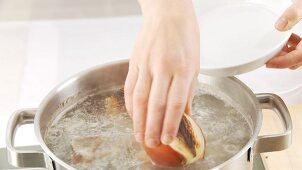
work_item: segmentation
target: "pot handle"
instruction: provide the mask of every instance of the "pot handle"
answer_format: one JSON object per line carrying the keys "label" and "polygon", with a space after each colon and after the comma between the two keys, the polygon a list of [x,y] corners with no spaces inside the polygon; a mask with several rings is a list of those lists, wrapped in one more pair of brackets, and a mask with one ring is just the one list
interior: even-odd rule
{"label": "pot handle", "polygon": [[288,110],[285,104],[282,99],[278,96],[274,94],[268,93],[259,93],[261,94],[256,94],[256,96],[260,104],[261,109],[269,109],[275,112],[278,116],[283,126],[284,132],[278,134],[259,136],[258,137],[255,143],[254,152],[255,154],[259,153],[268,152],[278,151],[283,150],[289,147],[291,143],[292,137],[292,121]]}
{"label": "pot handle", "polygon": [[41,151],[33,150],[21,150],[17,148],[14,147],[14,141],[15,133],[17,129],[20,125],[33,123],[36,111],[36,109],[25,109],[17,111],[10,117],[7,127],[6,136],[7,156],[8,162],[12,165],[16,167],[29,168],[31,169],[34,168],[53,170],[53,168],[52,161],[48,155]]}

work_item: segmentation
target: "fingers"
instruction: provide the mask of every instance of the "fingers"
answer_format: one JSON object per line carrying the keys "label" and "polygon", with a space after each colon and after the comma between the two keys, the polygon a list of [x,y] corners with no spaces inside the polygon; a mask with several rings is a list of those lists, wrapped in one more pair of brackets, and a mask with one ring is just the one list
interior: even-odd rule
{"label": "fingers", "polygon": [[288,48],[289,47],[293,47],[296,48],[296,47],[299,43],[301,40],[300,36],[298,36],[298,35],[293,33],[293,35],[292,33],[287,43]]}
{"label": "fingers", "polygon": [[130,116],[132,116],[133,112],[133,105],[132,101],[134,88],[137,81],[138,75],[138,69],[135,67],[131,67],[130,65],[129,69],[125,83],[124,89],[124,93],[125,101],[126,108]]}
{"label": "fingers", "polygon": [[300,67],[302,66],[302,64],[298,64],[296,65],[295,65],[289,68],[289,69],[294,70],[295,70]]}
{"label": "fingers", "polygon": [[191,84],[190,91],[189,89],[189,94],[188,101],[185,108],[185,112],[183,112],[189,115],[192,115],[192,105],[195,92],[195,88],[197,83],[197,75],[194,77],[196,77]]}
{"label": "fingers", "polygon": [[184,76],[174,76],[174,77],[171,84],[168,97],[168,101],[167,105],[166,112],[164,119],[163,129],[162,131],[161,140],[163,144],[167,144],[171,143],[173,139],[177,134],[179,127],[180,122],[185,109],[186,103],[187,105],[188,96],[191,84],[191,80]]}
{"label": "fingers", "polygon": [[295,50],[283,56],[279,56],[274,58],[267,63],[266,66],[269,68],[287,68],[292,67],[301,63],[302,63],[302,50]]}
{"label": "fingers", "polygon": [[278,20],[275,25],[276,29],[280,31],[286,31],[290,29],[301,20],[302,16],[302,3],[300,2],[296,2],[291,5],[291,6],[287,8],[280,18]]}
{"label": "fingers", "polygon": [[171,82],[172,76],[166,75],[154,75],[151,90],[149,98],[148,107],[147,121],[145,135],[145,142],[148,147],[155,147],[160,144],[160,139],[164,117],[166,109],[168,90],[169,92],[169,87]]}
{"label": "fingers", "polygon": [[148,99],[152,80],[148,71],[142,70],[140,70],[138,78],[133,94],[133,99],[131,99],[133,103],[133,126],[136,140],[139,142],[143,142],[144,141],[145,131],[146,118]]}
{"label": "fingers", "polygon": [[270,60],[266,63],[266,66],[269,68],[285,68],[296,69],[301,66],[302,60],[302,46],[301,39],[298,35],[294,34],[292,34],[287,44],[282,50],[277,57],[275,57]]}

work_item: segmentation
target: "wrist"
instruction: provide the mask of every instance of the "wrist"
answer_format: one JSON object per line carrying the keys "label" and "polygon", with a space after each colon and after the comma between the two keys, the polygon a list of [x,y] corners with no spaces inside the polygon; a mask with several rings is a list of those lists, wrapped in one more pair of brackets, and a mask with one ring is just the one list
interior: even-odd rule
{"label": "wrist", "polygon": [[191,0],[138,0],[139,3],[141,7],[142,13],[145,18],[155,18],[153,17],[159,18],[157,17],[164,18],[180,18],[184,17],[188,19],[190,19],[188,17],[195,17],[194,9],[193,4]]}

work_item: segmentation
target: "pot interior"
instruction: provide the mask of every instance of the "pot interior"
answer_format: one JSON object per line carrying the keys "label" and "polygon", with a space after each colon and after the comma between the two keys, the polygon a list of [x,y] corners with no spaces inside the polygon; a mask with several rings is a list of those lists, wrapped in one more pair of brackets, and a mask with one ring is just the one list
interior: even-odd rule
{"label": "pot interior", "polygon": [[[77,75],[57,87],[45,98],[40,107],[36,117],[35,124],[38,137],[44,150],[52,156],[55,161],[63,162],[67,165],[79,169],[93,169],[97,168],[110,169],[114,168],[119,169],[161,169],[151,163],[139,144],[134,141],[132,129],[132,123],[125,109],[122,89],[124,84],[128,69],[128,63],[125,61],[95,68]],[[198,84],[195,97],[193,103],[193,118],[203,130],[207,143],[205,159],[186,168],[193,169],[199,168],[204,169],[208,169],[216,167],[230,159],[240,152],[245,149],[257,132],[258,106],[254,94],[244,85],[234,78],[216,78],[200,75],[198,79]]]}

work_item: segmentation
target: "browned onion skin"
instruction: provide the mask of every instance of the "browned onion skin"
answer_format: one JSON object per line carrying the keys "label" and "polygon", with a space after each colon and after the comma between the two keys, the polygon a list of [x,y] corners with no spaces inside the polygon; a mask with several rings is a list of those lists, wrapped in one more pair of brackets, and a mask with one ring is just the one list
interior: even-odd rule
{"label": "browned onion skin", "polygon": [[201,129],[188,115],[184,115],[181,122],[177,136],[171,144],[167,145],[161,144],[157,147],[153,148],[150,148],[145,145],[144,146],[145,151],[156,165],[164,166],[169,167],[175,167],[184,166],[204,158],[205,150],[205,140]]}

